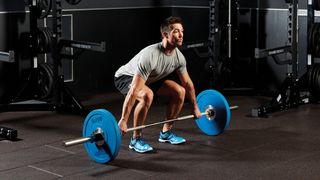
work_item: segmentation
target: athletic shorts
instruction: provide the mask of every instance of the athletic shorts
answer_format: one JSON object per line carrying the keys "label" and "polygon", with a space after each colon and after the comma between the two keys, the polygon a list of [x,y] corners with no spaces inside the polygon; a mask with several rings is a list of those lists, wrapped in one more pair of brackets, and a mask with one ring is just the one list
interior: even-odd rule
{"label": "athletic shorts", "polygon": [[[133,76],[123,75],[122,76],[116,77],[114,79],[115,87],[124,95],[126,95],[128,92],[130,88],[132,82]],[[159,90],[162,85],[164,81],[169,79],[177,81],[177,77],[175,73],[173,73],[155,82],[148,85],[147,85],[154,93],[155,95],[158,90]]]}

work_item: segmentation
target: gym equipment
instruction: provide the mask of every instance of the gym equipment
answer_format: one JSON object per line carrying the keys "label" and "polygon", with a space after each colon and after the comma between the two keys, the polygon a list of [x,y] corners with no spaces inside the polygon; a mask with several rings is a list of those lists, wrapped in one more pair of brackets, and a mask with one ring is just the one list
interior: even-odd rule
{"label": "gym equipment", "polygon": [[313,8],[315,10],[320,10],[320,0],[313,0],[313,4],[312,2]]}
{"label": "gym equipment", "polygon": [[[279,89],[275,94],[271,100],[267,105],[252,109],[251,114],[254,117],[260,117],[262,116],[267,117],[268,113],[271,113],[277,111],[281,111],[296,107],[307,103],[307,99],[301,97],[299,83],[298,71],[299,67],[298,54],[298,41],[299,37],[298,28],[298,0],[293,0],[291,1],[285,1],[288,5],[288,29],[287,33],[288,39],[288,46],[262,50],[258,48],[255,51],[255,57],[260,58],[269,56],[273,57],[276,63],[280,65],[286,65],[287,69],[286,76]],[[282,60],[277,56],[284,53],[291,53],[291,58]]]}
{"label": "gym equipment", "polygon": [[48,16],[51,10],[52,6],[52,0],[37,0],[35,1],[29,0],[29,4],[32,5],[30,8],[34,8],[35,14],[38,18],[42,19]]}
{"label": "gym equipment", "polygon": [[52,32],[48,27],[40,27],[42,28],[38,28],[37,39],[37,49],[38,53],[46,53],[51,52],[52,44],[53,33]]}
{"label": "gym equipment", "polygon": [[202,92],[197,96],[197,103],[199,108],[201,112],[210,112],[205,116],[201,116],[196,122],[198,126],[205,134],[210,135],[217,135],[221,133],[225,128],[226,130],[230,121],[230,109],[233,109],[233,107],[229,108],[229,106],[226,100],[221,93],[216,92],[218,91],[208,90],[206,90]]}
{"label": "gym equipment", "polygon": [[16,139],[18,134],[17,130],[11,128],[0,126],[0,137],[2,137],[6,139],[12,140]]}
{"label": "gym equipment", "polygon": [[[62,5],[61,0],[27,0],[30,12],[29,16],[30,32],[22,33],[21,54],[19,53],[23,59],[28,58],[30,62],[31,68],[27,70],[28,74],[27,78],[23,78],[23,84],[17,92],[7,97],[5,104],[0,104],[0,112],[11,111],[29,111],[33,110],[38,111],[61,111],[75,113],[84,113],[85,111],[83,106],[65,83],[63,73],[63,65],[62,61],[65,59],[76,59],[86,50],[102,52],[106,51],[106,42],[97,43],[78,41],[62,38],[62,25],[64,24],[62,21]],[[10,62],[14,62],[14,51],[9,51],[9,53],[5,52],[4,53],[0,52],[0,61]],[[43,21],[39,21],[39,18],[45,17],[45,16],[50,13],[50,27],[43,27]],[[41,64],[45,62],[51,64]],[[40,15],[40,13],[44,13],[45,15]],[[48,55],[41,55],[46,53]],[[43,59],[47,57],[46,61]],[[35,101],[28,101],[30,100],[37,100]]]}
{"label": "gym equipment", "polygon": [[53,83],[54,79],[53,74],[53,65],[46,63],[41,63],[39,65],[36,78],[37,78],[37,82],[38,88],[37,88],[39,92],[37,94],[41,100],[49,97],[52,96],[53,88]]}
{"label": "gym equipment", "polygon": [[315,23],[311,25],[310,32],[308,34],[308,45],[310,48],[309,50],[311,54],[315,56],[316,57],[320,57],[320,44],[319,46],[320,40],[320,23]]}
{"label": "gym equipment", "polygon": [[82,1],[80,0],[66,0],[67,3],[71,5],[76,5]]}
{"label": "gym equipment", "polygon": [[15,62],[15,57],[14,53],[15,54],[13,50],[8,51],[10,52],[4,52],[0,51],[0,62],[7,62],[11,63]]}
{"label": "gym equipment", "polygon": [[314,63],[310,68],[308,71],[308,87],[311,94],[315,101],[319,99],[320,89],[320,64],[318,63]]}
{"label": "gym equipment", "polygon": [[[120,149],[121,141],[120,129],[114,116],[108,111],[104,109],[96,109],[89,113],[85,120],[82,133],[83,137],[71,140],[64,141],[64,146],[71,146],[84,143],[84,146],[89,156],[95,161],[99,163],[106,163],[114,159],[117,155]],[[208,135],[217,135],[223,132],[227,128],[230,121],[230,110],[239,108],[236,106],[230,107],[222,94],[214,90],[206,90],[197,95],[197,102],[202,116],[195,121],[201,131]],[[185,120],[194,118],[194,114],[180,117],[150,124],[140,126],[126,129],[128,132],[145,128],[170,122]]]}

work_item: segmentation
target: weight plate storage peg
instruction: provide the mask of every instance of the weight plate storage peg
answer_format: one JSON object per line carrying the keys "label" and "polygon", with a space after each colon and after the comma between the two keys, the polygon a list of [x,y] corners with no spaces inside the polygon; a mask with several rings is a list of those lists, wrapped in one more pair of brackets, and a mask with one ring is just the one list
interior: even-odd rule
{"label": "weight plate storage peg", "polygon": [[[92,140],[84,143],[84,146],[89,156],[95,161],[99,163],[106,163],[114,159],[117,155],[119,151],[121,143],[121,139],[120,130],[118,126],[117,122],[114,116],[108,111],[104,109],[97,109],[90,112],[86,118],[83,127],[83,137],[92,137]],[[97,132],[95,131],[99,130],[104,139],[102,144],[98,144],[94,137],[93,132]]]}
{"label": "weight plate storage peg", "polygon": [[224,96],[219,92],[215,90],[209,89],[211,90],[206,90],[201,92],[197,97],[197,103],[201,113],[202,112],[205,111],[210,105],[214,110],[214,117],[212,120],[207,118],[206,116],[201,116],[198,120],[197,118],[196,122],[198,126],[205,134],[210,135],[217,135],[223,132],[228,127],[230,120],[230,108]]}

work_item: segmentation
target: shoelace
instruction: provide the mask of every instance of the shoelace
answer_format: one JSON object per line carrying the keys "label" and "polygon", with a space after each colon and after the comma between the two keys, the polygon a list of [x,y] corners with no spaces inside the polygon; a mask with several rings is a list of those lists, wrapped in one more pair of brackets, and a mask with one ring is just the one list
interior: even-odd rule
{"label": "shoelace", "polygon": [[145,143],[145,142],[144,138],[143,138],[140,137],[135,140],[138,142],[140,142],[141,145],[144,145]]}
{"label": "shoelace", "polygon": [[176,137],[175,133],[174,133],[171,131],[166,132],[169,134],[167,138],[168,139],[173,138],[171,137],[175,138]]}

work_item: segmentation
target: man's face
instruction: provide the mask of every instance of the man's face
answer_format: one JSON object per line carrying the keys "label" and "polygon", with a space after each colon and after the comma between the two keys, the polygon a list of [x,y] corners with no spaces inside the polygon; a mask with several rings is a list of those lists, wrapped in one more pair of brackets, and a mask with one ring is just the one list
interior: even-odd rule
{"label": "man's face", "polygon": [[168,32],[168,35],[167,40],[168,38],[168,43],[172,46],[181,46],[183,42],[183,34],[184,28],[183,30],[182,24],[176,23],[177,24],[172,24],[172,28],[170,32]]}

